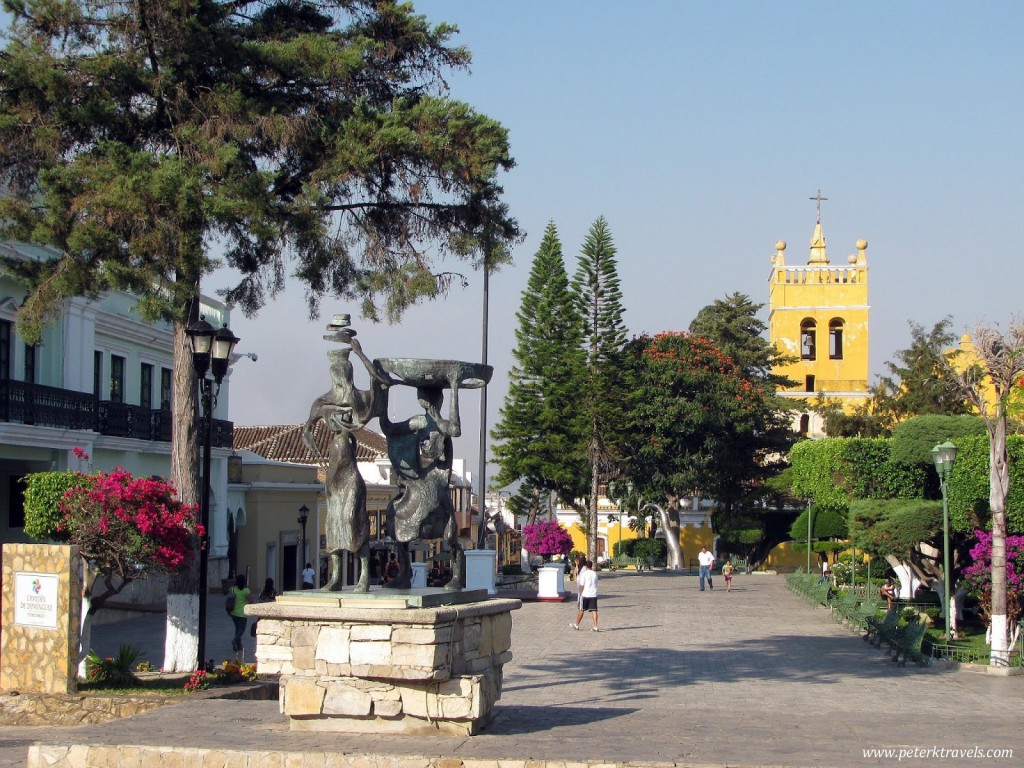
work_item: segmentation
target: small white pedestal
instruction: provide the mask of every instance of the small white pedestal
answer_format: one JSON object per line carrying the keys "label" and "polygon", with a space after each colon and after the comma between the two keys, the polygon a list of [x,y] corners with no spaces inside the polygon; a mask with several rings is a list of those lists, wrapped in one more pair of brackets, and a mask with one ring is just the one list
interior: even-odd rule
{"label": "small white pedestal", "polygon": [[565,596],[564,576],[565,572],[565,563],[558,562],[545,564],[538,569],[538,600],[545,601],[562,601]]}
{"label": "small white pedestal", "polygon": [[486,588],[488,595],[496,595],[495,576],[497,552],[495,550],[475,549],[473,550],[465,550],[466,566],[466,589],[470,590]]}
{"label": "small white pedestal", "polygon": [[411,588],[425,588],[427,585],[427,578],[428,564],[426,563],[416,562],[411,564],[412,572]]}

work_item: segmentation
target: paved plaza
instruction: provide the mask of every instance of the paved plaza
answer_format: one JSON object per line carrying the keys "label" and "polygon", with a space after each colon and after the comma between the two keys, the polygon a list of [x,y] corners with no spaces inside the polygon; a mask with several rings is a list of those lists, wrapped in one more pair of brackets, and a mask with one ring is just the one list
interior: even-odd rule
{"label": "paved plaza", "polygon": [[[787,590],[783,576],[737,575],[731,594],[717,578],[715,591],[700,592],[694,575],[622,572],[600,576],[601,632],[573,631],[567,623],[575,617],[575,603],[527,603],[513,614],[513,661],[505,667],[504,689],[493,722],[482,735],[425,737],[290,733],[275,702],[193,700],[101,726],[39,729],[0,727],[0,767],[23,765],[26,746],[36,739],[48,744],[185,745],[202,748],[294,751],[308,756],[294,765],[317,765],[315,755],[333,752],[478,760],[659,763],[687,766],[855,766],[872,765],[971,766],[1024,764],[1024,677],[999,677],[938,668],[898,667],[852,632],[832,622],[825,609],[812,606]],[[158,663],[162,656],[163,616],[155,614],[97,628],[94,637],[96,650],[109,656],[123,640],[145,650],[144,657]],[[207,646],[218,661],[230,655],[230,621],[215,610]],[[978,756],[956,757],[938,750],[975,750]],[[1013,750],[1013,756],[991,758],[985,752]],[[891,757],[864,752],[892,749]]]}

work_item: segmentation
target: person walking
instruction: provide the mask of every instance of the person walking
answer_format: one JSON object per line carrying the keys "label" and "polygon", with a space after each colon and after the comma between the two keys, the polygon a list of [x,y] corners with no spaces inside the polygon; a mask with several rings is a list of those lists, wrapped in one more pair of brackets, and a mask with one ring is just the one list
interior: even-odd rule
{"label": "person walking", "polygon": [[585,612],[589,611],[592,615],[593,626],[591,631],[600,632],[598,617],[598,577],[591,560],[586,560],[577,578],[579,593],[578,614],[575,622],[570,622],[570,626],[575,630],[579,630]]}
{"label": "person walking", "polygon": [[229,596],[234,598],[233,607],[228,611],[234,626],[234,635],[232,643],[232,650],[240,653],[243,649],[242,639],[247,623],[247,618],[244,612],[245,605],[256,601],[251,591],[247,586],[247,579],[242,573],[236,576],[235,586],[229,590]]}
{"label": "person walking", "polygon": [[314,590],[316,574],[309,561],[307,562],[302,572],[302,590]]}
{"label": "person walking", "polygon": [[731,563],[731,559],[727,559],[727,561],[722,568],[722,572],[727,588],[727,592],[731,592],[732,579],[734,570],[733,566]]}
{"label": "person walking", "polygon": [[714,555],[702,546],[698,555],[699,573],[699,585],[700,591],[705,591],[705,579],[707,582],[708,588],[713,590],[711,571],[715,561]]}

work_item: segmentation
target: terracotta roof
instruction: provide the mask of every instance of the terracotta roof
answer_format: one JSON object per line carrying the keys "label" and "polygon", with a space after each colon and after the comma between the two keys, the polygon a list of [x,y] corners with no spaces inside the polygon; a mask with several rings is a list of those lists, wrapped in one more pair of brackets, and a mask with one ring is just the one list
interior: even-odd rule
{"label": "terracotta roof", "polygon": [[[309,465],[319,465],[323,459],[310,451],[301,440],[304,425],[240,426],[236,424],[233,431],[233,449],[251,451],[268,460]],[[387,457],[386,441],[383,435],[364,428],[354,432],[357,446],[356,455],[358,461],[374,461]],[[322,420],[316,423],[313,434],[322,456],[326,457],[333,436]]]}

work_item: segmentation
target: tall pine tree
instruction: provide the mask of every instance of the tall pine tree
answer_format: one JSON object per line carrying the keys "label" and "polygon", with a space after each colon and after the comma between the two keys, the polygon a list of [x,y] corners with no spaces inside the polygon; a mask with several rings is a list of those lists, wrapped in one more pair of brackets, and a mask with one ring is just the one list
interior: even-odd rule
{"label": "tall pine tree", "polygon": [[[582,495],[581,479],[586,475],[585,457],[580,449],[583,440],[582,415],[579,409],[581,377],[585,364],[582,348],[582,322],[570,291],[557,229],[553,222],[548,224],[532,265],[530,276],[517,313],[516,347],[513,351],[515,362],[509,376],[509,387],[497,424],[490,433],[495,442],[494,457],[500,468],[493,482],[500,487],[523,479],[539,491],[553,492],[569,504]],[[531,521],[537,512],[535,502],[531,507]]]}
{"label": "tall pine tree", "polygon": [[610,480],[618,461],[621,436],[625,427],[626,395],[622,375],[622,352],[627,337],[623,317],[622,296],[617,269],[616,252],[607,221],[602,215],[593,223],[584,242],[578,266],[572,281],[572,290],[578,311],[583,320],[583,344],[586,356],[585,380],[579,406],[585,416],[586,432],[585,442],[588,467],[588,477],[586,522],[588,534],[588,558],[596,561],[598,524],[597,505],[601,484]]}

